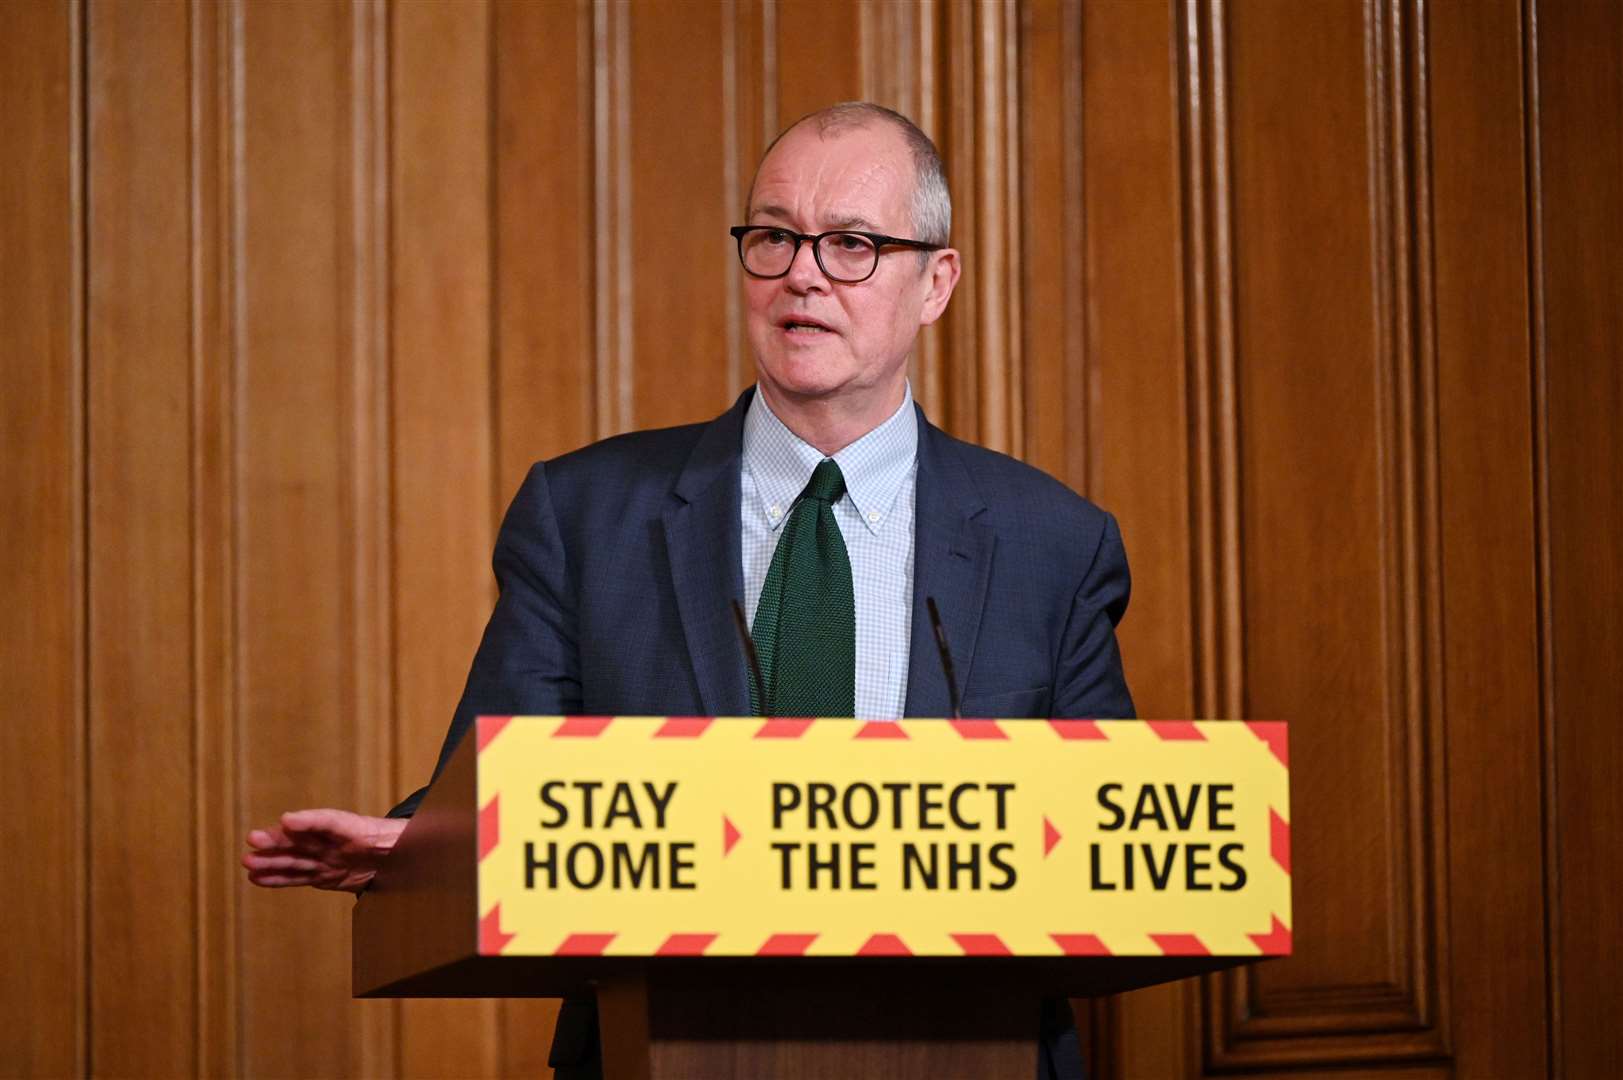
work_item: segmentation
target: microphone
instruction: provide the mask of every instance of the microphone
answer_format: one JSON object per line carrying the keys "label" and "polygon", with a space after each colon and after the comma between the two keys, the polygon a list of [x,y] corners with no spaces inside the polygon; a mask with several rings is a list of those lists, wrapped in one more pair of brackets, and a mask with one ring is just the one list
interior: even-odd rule
{"label": "microphone", "polygon": [[753,685],[755,689],[761,703],[758,712],[764,709],[766,698],[766,688],[758,656],[741,602],[735,598],[731,600],[731,608],[734,618],[735,627],[739,635],[753,679]]}
{"label": "microphone", "polygon": [[949,646],[942,621],[934,597],[926,597],[926,603],[932,626],[941,664],[948,688],[952,719],[956,720],[961,719],[961,702],[956,683],[955,671]]}

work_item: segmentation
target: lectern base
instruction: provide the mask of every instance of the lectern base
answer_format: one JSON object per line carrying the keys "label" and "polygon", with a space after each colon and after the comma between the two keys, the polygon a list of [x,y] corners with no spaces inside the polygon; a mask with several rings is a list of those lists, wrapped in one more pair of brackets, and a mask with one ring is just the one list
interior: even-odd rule
{"label": "lectern base", "polygon": [[846,987],[813,984],[793,987],[740,985],[734,992],[715,988],[697,994],[657,975],[602,979],[597,989],[604,1080],[775,1078],[881,1077],[900,1080],[952,1077],[1029,1080],[1038,1074],[1040,998],[1036,991],[969,995],[946,1002],[934,995],[878,997],[859,983]]}

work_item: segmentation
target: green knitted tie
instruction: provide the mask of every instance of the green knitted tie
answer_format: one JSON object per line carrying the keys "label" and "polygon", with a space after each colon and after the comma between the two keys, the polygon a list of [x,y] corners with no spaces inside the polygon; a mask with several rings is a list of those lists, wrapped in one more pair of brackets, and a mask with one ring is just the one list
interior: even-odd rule
{"label": "green knitted tie", "polygon": [[852,574],[849,557],[831,506],[846,490],[844,479],[833,459],[821,461],[790,513],[774,553],[759,602],[752,632],[767,690],[763,707],[762,695],[751,679],[751,704],[757,715],[851,717],[855,711],[855,618]]}

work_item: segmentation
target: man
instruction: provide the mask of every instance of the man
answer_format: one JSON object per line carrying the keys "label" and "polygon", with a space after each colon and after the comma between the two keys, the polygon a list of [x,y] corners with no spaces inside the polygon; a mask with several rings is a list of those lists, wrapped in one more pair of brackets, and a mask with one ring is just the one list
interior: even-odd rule
{"label": "man", "polygon": [[[941,317],[960,275],[959,253],[948,247],[950,201],[939,157],[928,138],[901,115],[866,103],[847,103],[804,117],[767,149],[751,189],[747,225],[733,229],[745,275],[747,325],[759,381],[713,422],[613,438],[532,468],[504,520],[493,560],[501,592],[440,755],[439,770],[478,714],[945,716],[951,700],[924,606],[932,598],[941,612],[968,716],[1133,716],[1114,635],[1130,589],[1125,557],[1114,519],[1032,468],[940,433],[913,405],[905,372],[919,329]],[[358,891],[369,881],[423,795],[420,790],[382,819],[331,810],[298,811],[249,836],[249,879],[264,886],[308,885]],[[1044,1070],[1080,1074],[1074,1036],[1066,1022],[1047,1032]],[[750,611],[764,686],[750,677],[731,611],[736,598]]]}

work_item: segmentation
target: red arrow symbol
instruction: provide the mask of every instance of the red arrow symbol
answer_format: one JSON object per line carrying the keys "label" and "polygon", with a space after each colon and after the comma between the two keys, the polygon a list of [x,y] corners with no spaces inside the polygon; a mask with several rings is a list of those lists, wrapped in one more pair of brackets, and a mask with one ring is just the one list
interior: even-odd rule
{"label": "red arrow symbol", "polygon": [[1044,855],[1047,856],[1062,838],[1062,834],[1058,831],[1045,815],[1043,819],[1044,831]]}
{"label": "red arrow symbol", "polygon": [[723,814],[723,829],[724,855],[729,854],[740,838],[741,834],[727,817]]}

